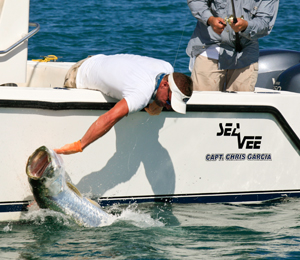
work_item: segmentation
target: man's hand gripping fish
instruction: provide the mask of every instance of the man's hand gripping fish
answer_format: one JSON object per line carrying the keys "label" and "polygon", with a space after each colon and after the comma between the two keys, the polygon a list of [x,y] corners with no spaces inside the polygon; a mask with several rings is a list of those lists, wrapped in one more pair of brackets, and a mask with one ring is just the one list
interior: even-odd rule
{"label": "man's hand gripping fish", "polygon": [[46,208],[63,213],[69,216],[73,219],[80,225],[91,227],[95,227],[109,224],[109,215],[103,211],[97,203],[82,196],[76,187],[66,181],[65,172],[62,158],[52,150],[44,146],[42,146],[35,151],[28,159],[26,167],[26,171],[33,194],[36,201],[40,208]]}

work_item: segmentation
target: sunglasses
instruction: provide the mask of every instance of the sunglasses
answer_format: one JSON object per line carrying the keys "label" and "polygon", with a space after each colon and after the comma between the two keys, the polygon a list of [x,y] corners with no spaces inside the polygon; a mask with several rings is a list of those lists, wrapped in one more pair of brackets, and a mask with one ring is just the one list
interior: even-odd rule
{"label": "sunglasses", "polygon": [[171,107],[171,102],[169,98],[168,99],[166,102],[166,104],[170,105]]}
{"label": "sunglasses", "polygon": [[[185,103],[187,103],[189,99],[190,98],[184,98],[181,100]],[[166,102],[167,104],[171,106],[171,102],[169,98],[168,99]]]}

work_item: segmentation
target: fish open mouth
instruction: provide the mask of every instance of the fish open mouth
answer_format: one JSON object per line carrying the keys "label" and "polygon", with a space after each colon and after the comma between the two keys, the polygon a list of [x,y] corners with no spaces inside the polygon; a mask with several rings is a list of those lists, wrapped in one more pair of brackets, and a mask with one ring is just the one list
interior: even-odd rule
{"label": "fish open mouth", "polygon": [[28,160],[26,168],[27,175],[31,178],[34,179],[38,179],[42,177],[45,170],[48,166],[50,163],[49,157],[47,152],[43,149],[37,149],[30,157]]}

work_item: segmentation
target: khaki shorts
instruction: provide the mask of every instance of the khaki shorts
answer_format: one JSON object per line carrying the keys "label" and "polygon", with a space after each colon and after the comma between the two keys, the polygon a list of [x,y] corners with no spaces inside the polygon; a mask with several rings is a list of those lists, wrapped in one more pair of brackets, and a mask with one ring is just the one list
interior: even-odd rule
{"label": "khaki shorts", "polygon": [[82,64],[85,61],[92,56],[89,56],[89,57],[78,62],[73,65],[68,71],[65,77],[64,86],[66,88],[76,88],[76,76],[79,68]]}
{"label": "khaki shorts", "polygon": [[[226,91],[254,91],[257,79],[258,73],[258,62],[254,63],[244,68],[231,70],[218,70],[218,60],[210,59],[202,55],[198,55],[195,62],[191,77],[193,81],[194,90],[199,91],[224,91],[226,87]],[[226,86],[224,86],[225,80],[226,82]]]}

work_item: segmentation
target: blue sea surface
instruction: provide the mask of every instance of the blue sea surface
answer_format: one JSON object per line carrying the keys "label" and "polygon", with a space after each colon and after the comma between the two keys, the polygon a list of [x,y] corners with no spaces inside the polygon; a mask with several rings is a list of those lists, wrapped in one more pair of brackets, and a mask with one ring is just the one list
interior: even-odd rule
{"label": "blue sea surface", "polygon": [[[186,1],[180,0],[146,0],[142,1],[136,0],[121,0],[117,1],[103,0],[68,1],[64,0],[57,1],[37,0],[31,0],[30,21],[39,23],[41,27],[40,32],[29,40],[29,60],[52,54],[60,57],[59,61],[70,61],[74,62],[99,53],[106,54],[128,53],[148,56],[165,60],[171,63],[178,72],[189,74],[188,66],[189,58],[186,54],[185,49],[194,29],[196,22],[187,5]],[[295,0],[284,0],[280,2],[280,7],[275,25],[270,35],[259,40],[261,49],[271,48],[296,50],[300,51],[300,44],[299,37],[300,29],[296,22],[299,14],[299,3]]]}
{"label": "blue sea surface", "polygon": [[[61,214],[45,210],[31,212],[22,222],[0,223],[0,259],[24,259],[28,260],[47,259],[100,259],[104,258],[121,259],[300,259],[300,199],[286,199],[281,201],[250,205],[218,204],[191,204],[187,205],[154,203],[108,207],[104,209],[118,218],[111,225],[97,228],[88,228],[80,227]],[[174,65],[176,71],[189,74],[188,66],[189,58],[184,51],[197,22],[190,12],[185,1],[177,0],[121,0],[117,1],[105,0],[65,1],[31,0],[30,21],[39,23],[41,27],[40,32],[29,40],[29,59],[34,59],[51,54],[58,56],[60,61],[77,61],[91,55],[101,53],[105,54],[128,53],[149,56],[165,60]],[[281,0],[277,21],[271,34],[260,40],[260,49],[274,48],[300,50],[298,18],[300,9],[298,0]]]}

